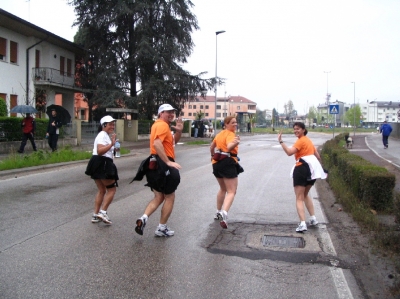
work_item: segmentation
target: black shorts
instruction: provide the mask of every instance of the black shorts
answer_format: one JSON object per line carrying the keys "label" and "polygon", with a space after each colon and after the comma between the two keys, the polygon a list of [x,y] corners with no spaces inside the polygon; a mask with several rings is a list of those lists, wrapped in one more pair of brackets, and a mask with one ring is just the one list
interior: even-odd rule
{"label": "black shorts", "polygon": [[233,158],[230,157],[226,157],[228,158],[223,159],[212,165],[213,169],[213,173],[216,178],[234,178],[238,177],[238,166],[239,166]]}
{"label": "black shorts", "polygon": [[172,167],[168,167],[169,169],[169,175],[165,176],[161,175],[157,170],[150,170],[146,171],[146,176],[147,182],[146,186],[150,187],[151,189],[164,194],[171,194],[176,191],[177,188],[180,183],[180,174],[178,169]]}
{"label": "black shorts", "polygon": [[311,180],[311,174],[309,166],[307,163],[303,163],[299,166],[294,167],[293,176],[293,186],[303,186],[314,185],[314,184],[316,180],[315,179]]}
{"label": "black shorts", "polygon": [[89,175],[93,179],[114,179],[116,182],[119,178],[117,169],[111,158],[109,158],[102,156],[97,155],[93,155],[89,161],[86,169],[85,174]]}

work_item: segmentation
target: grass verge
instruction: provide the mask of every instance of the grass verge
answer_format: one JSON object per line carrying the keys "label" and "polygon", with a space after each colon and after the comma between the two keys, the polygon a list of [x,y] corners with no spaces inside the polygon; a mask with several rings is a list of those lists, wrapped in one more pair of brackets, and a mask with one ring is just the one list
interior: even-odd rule
{"label": "grass verge", "polygon": [[[72,150],[71,146],[67,146],[60,149],[55,152],[51,152],[47,150],[39,150],[35,152],[28,154],[20,154],[16,152],[11,153],[7,158],[0,161],[0,171],[4,170],[8,170],[42,165],[66,162],[76,161],[89,159],[92,155],[92,151],[82,151]],[[128,149],[121,148],[121,155],[127,154],[131,151]]]}

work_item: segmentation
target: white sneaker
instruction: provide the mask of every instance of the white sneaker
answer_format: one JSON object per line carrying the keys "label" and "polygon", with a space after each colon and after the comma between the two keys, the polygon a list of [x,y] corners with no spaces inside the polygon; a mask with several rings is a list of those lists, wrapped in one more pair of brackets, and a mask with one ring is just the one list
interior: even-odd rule
{"label": "white sneaker", "polygon": [[301,222],[297,228],[296,227],[296,232],[303,233],[301,232],[307,231],[307,226],[305,224],[301,224]]}
{"label": "white sneaker", "polygon": [[156,229],[155,234],[156,236],[165,237],[173,236],[174,235],[174,231],[169,230],[169,228],[167,227],[163,230],[159,227],[157,227],[157,231]]}
{"label": "white sneaker", "polygon": [[108,224],[112,224],[112,223],[107,214],[108,213],[99,212],[97,215],[97,217],[101,219],[104,223]]}
{"label": "white sneaker", "polygon": [[93,213],[91,222],[93,223],[97,223],[101,221],[97,215],[95,213],[94,215]]}
{"label": "white sneaker", "polygon": [[217,212],[214,217],[214,220],[223,220],[223,216],[222,216],[221,212]]}
{"label": "white sneaker", "polygon": [[310,218],[309,220],[309,224],[310,226],[314,226],[318,224],[319,223],[316,218]]}
{"label": "white sneaker", "polygon": [[223,229],[227,229],[228,228],[228,224],[227,219],[228,219],[227,215],[226,215],[222,213],[219,214],[222,216],[221,222],[220,220],[220,225]]}

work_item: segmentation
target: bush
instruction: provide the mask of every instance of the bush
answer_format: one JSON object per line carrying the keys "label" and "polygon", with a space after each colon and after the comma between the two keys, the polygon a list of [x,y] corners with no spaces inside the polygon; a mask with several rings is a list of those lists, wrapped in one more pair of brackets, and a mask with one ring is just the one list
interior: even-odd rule
{"label": "bush", "polygon": [[0,97],[0,117],[4,117],[8,116],[8,112],[7,105],[4,99]]}

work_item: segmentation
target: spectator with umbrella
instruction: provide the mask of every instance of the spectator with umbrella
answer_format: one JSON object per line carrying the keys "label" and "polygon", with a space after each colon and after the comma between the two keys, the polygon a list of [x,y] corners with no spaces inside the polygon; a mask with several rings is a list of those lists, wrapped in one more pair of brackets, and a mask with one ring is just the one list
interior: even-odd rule
{"label": "spectator with umbrella", "polygon": [[26,144],[28,139],[29,139],[32,145],[33,150],[37,152],[37,148],[34,139],[34,135],[36,128],[36,123],[34,119],[30,114],[31,113],[26,113],[26,116],[22,121],[21,125],[23,134],[21,144],[19,150],[16,152],[21,153],[23,153]]}
{"label": "spectator with umbrella", "polygon": [[62,123],[59,117],[57,117],[57,113],[55,108],[51,108],[51,116],[49,117],[49,121],[47,129],[46,138],[48,138],[48,143],[53,152],[57,150],[57,145],[59,133],[59,128],[63,127],[62,126]]}

